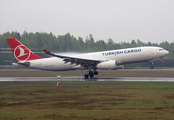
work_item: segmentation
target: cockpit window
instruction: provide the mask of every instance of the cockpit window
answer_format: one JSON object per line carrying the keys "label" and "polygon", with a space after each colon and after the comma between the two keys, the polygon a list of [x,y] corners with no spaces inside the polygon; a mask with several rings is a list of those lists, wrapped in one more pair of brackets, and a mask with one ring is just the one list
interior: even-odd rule
{"label": "cockpit window", "polygon": [[164,49],[159,49],[159,51],[162,51]]}

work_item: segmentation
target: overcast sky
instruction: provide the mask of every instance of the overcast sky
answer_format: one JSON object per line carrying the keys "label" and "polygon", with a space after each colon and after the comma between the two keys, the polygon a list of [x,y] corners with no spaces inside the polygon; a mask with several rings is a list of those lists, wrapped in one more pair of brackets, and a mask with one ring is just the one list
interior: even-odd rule
{"label": "overcast sky", "polygon": [[106,40],[110,38],[117,42],[131,42],[133,38],[135,40],[139,39],[142,41],[147,43],[148,41],[158,43],[165,41],[172,42],[174,41],[174,0],[0,0],[0,34],[9,31],[17,31],[22,34],[25,29],[29,32],[45,32],[49,33],[51,32],[55,35],[63,35],[69,32],[69,33],[77,38],[79,36],[84,39],[91,34],[92,34],[95,40]]}

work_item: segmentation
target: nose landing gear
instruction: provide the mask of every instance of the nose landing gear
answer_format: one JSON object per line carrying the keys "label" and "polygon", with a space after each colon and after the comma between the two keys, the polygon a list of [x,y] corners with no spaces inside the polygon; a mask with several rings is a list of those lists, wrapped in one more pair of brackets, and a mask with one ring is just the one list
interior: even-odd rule
{"label": "nose landing gear", "polygon": [[154,62],[151,62],[150,69],[153,69],[154,68],[153,65]]}

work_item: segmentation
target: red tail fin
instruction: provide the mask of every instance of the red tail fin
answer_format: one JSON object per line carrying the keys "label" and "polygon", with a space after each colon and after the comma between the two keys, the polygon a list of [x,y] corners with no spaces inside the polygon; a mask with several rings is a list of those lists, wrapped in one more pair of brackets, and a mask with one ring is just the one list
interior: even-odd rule
{"label": "red tail fin", "polygon": [[35,54],[26,47],[24,45],[14,38],[10,38],[6,39],[13,53],[15,58],[16,58],[17,62],[23,61],[27,61],[39,59],[42,59],[42,57],[40,57]]}

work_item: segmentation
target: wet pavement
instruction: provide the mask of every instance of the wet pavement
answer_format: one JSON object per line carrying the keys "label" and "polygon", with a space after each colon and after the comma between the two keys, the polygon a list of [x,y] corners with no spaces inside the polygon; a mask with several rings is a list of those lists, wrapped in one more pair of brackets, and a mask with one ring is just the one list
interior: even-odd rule
{"label": "wet pavement", "polygon": [[[85,79],[82,77],[62,77],[61,76],[60,81],[138,81],[142,82],[146,81],[151,82],[174,82],[174,78],[166,78],[150,77],[98,77],[90,79]],[[0,77],[0,81],[56,81],[59,79],[56,77]]]}

